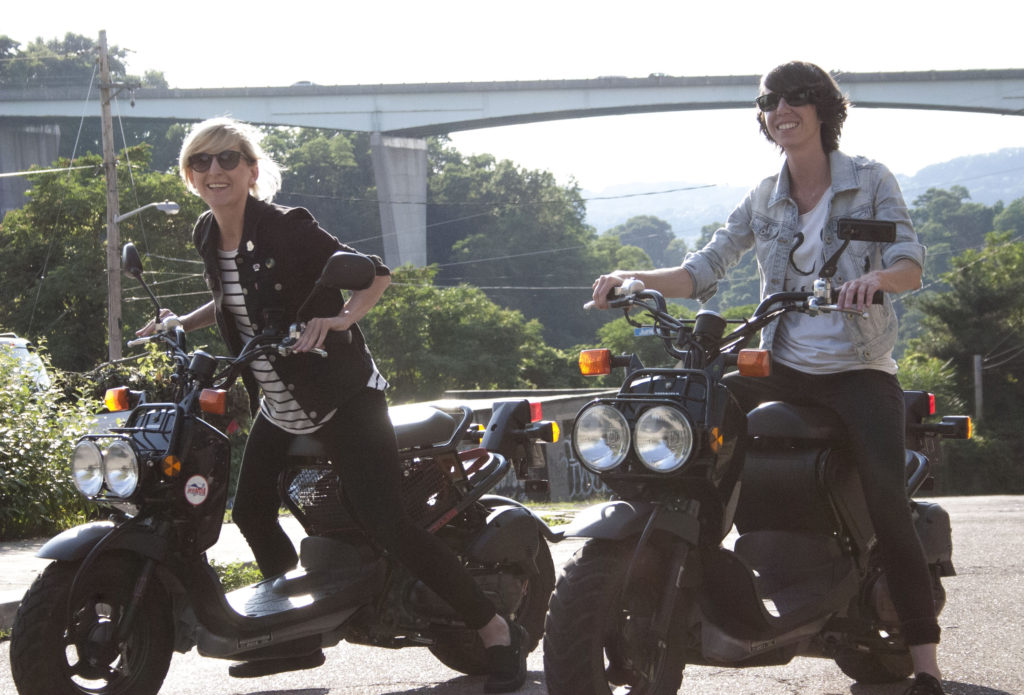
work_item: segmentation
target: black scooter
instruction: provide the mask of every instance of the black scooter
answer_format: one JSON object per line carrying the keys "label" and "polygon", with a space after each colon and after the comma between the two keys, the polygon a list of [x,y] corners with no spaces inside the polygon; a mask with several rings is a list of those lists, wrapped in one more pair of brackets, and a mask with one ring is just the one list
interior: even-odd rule
{"label": "black scooter", "polygon": [[[679,365],[669,369],[645,369],[634,356],[613,357],[605,350],[580,357],[585,373],[609,373],[613,366],[625,367],[628,375],[617,395],[586,404],[575,420],[571,442],[577,459],[614,492],[617,499],[582,512],[561,535],[589,539],[561,575],[550,605],[543,651],[547,684],[551,694],[596,695],[625,692],[672,695],[678,692],[686,664],[745,667],[785,664],[798,655],[832,658],[848,676],[865,683],[897,681],[911,675],[911,660],[891,604],[861,486],[837,416],[830,411],[775,402],[744,413],[720,380],[733,365],[750,376],[765,375],[770,363],[766,351],[742,349],[760,329],[792,311],[813,315],[838,311],[830,280],[849,242],[892,242],[896,225],[872,220],[840,219],[835,233],[845,242],[824,267],[812,291],[769,295],[748,319],[726,334],[727,321],[715,312],[701,311],[694,320],[671,317],[661,294],[627,282],[610,305],[642,313],[648,326],[629,319],[639,334],[659,337]],[[930,423],[935,401],[928,393],[905,392],[907,421],[906,490],[911,497],[928,481],[938,453],[937,439],[970,437],[970,418],[951,415]],[[938,610],[945,604],[940,577],[953,575],[950,517],[939,505],[914,501],[911,508],[930,568]],[[739,534],[731,548],[724,543],[734,524]]]}
{"label": "black scooter", "polygon": [[[77,489],[110,511],[110,519],[75,527],[50,540],[37,555],[53,560],[25,595],[14,621],[10,649],[12,674],[20,695],[153,695],[159,691],[174,651],[185,652],[195,646],[203,656],[268,664],[270,673],[279,657],[298,657],[342,641],[385,647],[426,646],[444,665],[467,674],[486,674],[486,655],[475,631],[467,628],[448,605],[375,545],[350,514],[343,484],[313,438],[298,438],[291,452],[294,462],[280,477],[281,497],[309,534],[301,543],[299,568],[226,594],[205,553],[219,537],[228,496],[230,449],[226,435],[208,422],[209,414],[223,412],[227,384],[255,357],[266,354],[289,360],[300,329],[294,325],[289,335],[258,335],[235,357],[215,357],[200,350],[189,353],[181,326],[171,319],[148,340],[160,341],[175,364],[173,401],[137,404],[122,427],[80,439],[70,465]],[[553,423],[535,420],[527,400],[495,402],[487,428],[472,424],[473,412],[466,405],[449,410],[423,406],[398,406],[391,413],[402,454],[404,504],[410,516],[451,545],[500,612],[526,627],[531,650],[538,644],[555,575],[545,538],[554,538],[545,523],[515,500],[488,494],[512,469],[525,475],[536,440],[557,437]],[[365,256],[338,252],[327,264],[314,292],[362,289],[373,281],[374,267]],[[129,243],[123,253],[124,268],[144,285],[139,254]]]}

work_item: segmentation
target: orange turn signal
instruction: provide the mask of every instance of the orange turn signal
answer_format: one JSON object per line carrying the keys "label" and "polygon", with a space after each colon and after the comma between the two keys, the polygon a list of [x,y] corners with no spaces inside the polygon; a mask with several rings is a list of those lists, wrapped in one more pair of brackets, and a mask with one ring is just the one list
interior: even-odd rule
{"label": "orange turn signal", "polygon": [[104,403],[109,412],[116,412],[125,411],[130,409],[129,392],[129,387],[118,387],[105,390]]}
{"label": "orange turn signal", "polygon": [[579,366],[581,374],[587,376],[606,375],[611,373],[611,351],[607,349],[582,350],[579,357]]}
{"label": "orange turn signal", "polygon": [[765,377],[771,374],[770,352],[768,350],[754,349],[744,349],[739,352],[737,364],[740,374],[744,376],[755,377]]}
{"label": "orange turn signal", "polygon": [[226,412],[227,391],[222,389],[203,389],[200,395],[199,401],[201,410],[206,413],[222,415]]}

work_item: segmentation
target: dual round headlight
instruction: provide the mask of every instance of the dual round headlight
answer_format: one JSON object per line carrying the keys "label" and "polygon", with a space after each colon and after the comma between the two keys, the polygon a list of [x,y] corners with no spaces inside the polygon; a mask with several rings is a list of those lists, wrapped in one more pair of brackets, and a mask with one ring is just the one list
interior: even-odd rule
{"label": "dual round headlight", "polygon": [[582,410],[575,422],[572,443],[581,462],[592,471],[602,473],[620,465],[627,456],[631,444],[641,462],[650,470],[661,473],[672,473],[686,463],[694,449],[694,431],[689,419],[682,411],[668,406],[655,406],[642,413],[632,430],[623,414],[612,405],[598,404]]}
{"label": "dual round headlight", "polygon": [[110,441],[104,450],[93,440],[82,440],[76,446],[72,454],[71,465],[73,479],[76,486],[83,495],[92,498],[99,494],[105,485],[111,494],[118,497],[126,498],[134,492],[139,482],[139,466],[135,452],[126,440],[115,439]]}

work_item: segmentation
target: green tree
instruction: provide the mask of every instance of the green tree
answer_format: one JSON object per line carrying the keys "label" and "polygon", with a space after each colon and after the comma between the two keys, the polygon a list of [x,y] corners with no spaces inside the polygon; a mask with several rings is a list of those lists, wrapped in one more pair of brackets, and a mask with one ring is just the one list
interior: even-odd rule
{"label": "green tree", "polygon": [[308,128],[274,128],[268,130],[263,144],[269,153],[284,166],[282,190],[274,200],[281,205],[306,207],[316,217],[321,226],[344,242],[365,253],[383,255],[383,245],[368,134],[343,132]]}
{"label": "green tree", "polygon": [[669,248],[672,243],[676,238],[669,223],[657,217],[650,215],[639,215],[631,218],[622,224],[608,230],[603,234],[617,237],[623,245],[634,246],[639,248],[646,252],[655,268],[675,264],[671,262]]}
{"label": "green tree", "polygon": [[973,355],[982,355],[984,362],[984,426],[1007,437],[1020,438],[1019,424],[1024,393],[1024,278],[1020,270],[1024,265],[1024,242],[1014,241],[1010,232],[993,232],[987,238],[983,249],[966,251],[953,259],[951,270],[943,278],[950,288],[949,292],[924,296],[917,303],[924,316],[922,323],[925,330],[911,344],[914,350],[955,364],[958,394],[965,402],[973,402]]}
{"label": "green tree", "polygon": [[541,321],[547,342],[558,347],[568,347],[592,336],[600,322],[582,309],[595,276],[610,269],[594,254],[595,231],[584,223],[585,205],[577,185],[559,186],[550,172],[525,170],[506,160],[500,161],[489,155],[465,156],[439,142],[431,147],[428,202],[428,259],[440,266],[439,285],[466,283],[483,288],[494,301]]}
{"label": "green tree", "polygon": [[[0,243],[0,262],[6,269],[0,284],[0,323],[38,343],[44,337],[55,365],[63,369],[81,371],[93,367],[106,356],[106,188],[100,156],[89,155],[74,162],[89,169],[71,169],[68,160],[59,160],[51,166],[66,171],[31,176],[34,183],[24,208],[9,212],[3,222]],[[177,217],[142,213],[120,224],[121,241],[134,241],[142,253],[150,255],[149,274],[168,307],[181,312],[197,305],[196,293],[209,296],[189,240],[191,225],[203,205],[200,199],[186,192],[179,177],[148,171],[148,147],[140,146],[121,154],[118,170],[118,183],[125,206],[137,207],[152,201],[176,200],[182,207]],[[126,331],[143,324],[153,311],[148,300],[134,301],[141,293],[130,280],[123,283],[123,319]]]}
{"label": "green tree", "polygon": [[405,266],[394,271],[393,282],[376,307],[360,322],[379,367],[391,385],[391,398],[394,403],[436,399],[447,389],[481,389],[551,387],[564,384],[537,383],[542,380],[556,378],[568,365],[568,355],[545,346],[538,322],[525,320],[519,312],[501,308],[489,300],[482,291],[468,286],[434,287],[436,268]]}

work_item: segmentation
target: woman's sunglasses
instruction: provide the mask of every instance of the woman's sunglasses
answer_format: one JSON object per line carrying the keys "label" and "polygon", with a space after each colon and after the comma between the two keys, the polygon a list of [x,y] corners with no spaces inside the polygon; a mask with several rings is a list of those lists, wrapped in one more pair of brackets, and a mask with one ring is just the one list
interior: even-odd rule
{"label": "woman's sunglasses", "polygon": [[236,150],[226,150],[215,154],[207,153],[200,153],[192,155],[188,158],[188,164],[189,168],[196,172],[206,172],[210,168],[215,157],[221,169],[228,171],[235,169],[238,165],[241,159],[245,159],[248,163],[249,158],[241,152]]}
{"label": "woman's sunglasses", "polygon": [[770,112],[775,110],[779,105],[780,101],[784,98],[789,106],[796,107],[802,106],[814,102],[815,96],[813,89],[805,88],[782,93],[772,92],[765,93],[759,96],[755,99],[755,103],[762,112]]}

